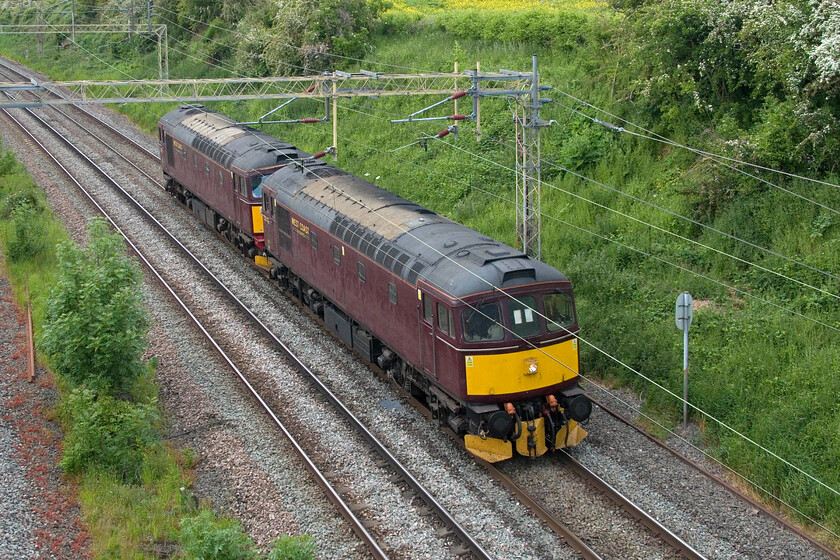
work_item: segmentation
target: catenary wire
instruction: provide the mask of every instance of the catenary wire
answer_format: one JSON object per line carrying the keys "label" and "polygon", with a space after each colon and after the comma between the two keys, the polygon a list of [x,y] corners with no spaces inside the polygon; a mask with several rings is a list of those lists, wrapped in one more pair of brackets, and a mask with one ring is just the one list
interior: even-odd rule
{"label": "catenary wire", "polygon": [[[611,354],[578,335],[579,340],[591,348],[673,397],[737,436],[816,483],[835,495],[840,496],[840,492],[791,462],[742,433],[728,424],[695,405],[687,401],[666,387]],[[427,247],[441,258],[446,259],[492,289],[525,307],[529,307],[501,287],[497,286],[465,267],[454,259],[433,247],[401,225],[394,222],[361,200],[353,197],[332,183],[328,177],[320,177],[315,170],[307,169],[305,163],[301,163],[302,167],[318,178],[336,192],[378,216],[416,241]],[[515,336],[550,359],[570,370],[575,370],[508,329]],[[546,319],[548,318],[537,310],[533,310],[535,314]],[[590,380],[578,372],[576,373],[588,381]],[[573,334],[562,326],[566,332]],[[441,287],[435,286],[443,291]]]}
{"label": "catenary wire", "polygon": [[[784,255],[713,227],[687,217],[624,192],[599,181],[592,179],[551,161],[541,159],[540,162],[559,169],[610,191],[646,205],[673,216],[759,250],[766,253],[801,266],[833,279],[840,280],[840,276]],[[781,274],[752,262],[718,250],[655,225],[642,221],[642,224],[686,241],[717,252],[727,257],[736,259],[751,266],[755,266],[773,274],[779,275],[786,279],[799,283],[805,287],[811,288],[840,299],[832,293],[790,277]],[[641,221],[631,216],[628,216],[620,212],[545,182],[541,184],[602,207],[634,220]],[[516,149],[512,146],[502,141],[487,136],[486,139],[510,149]],[[444,143],[450,147],[463,151],[473,157],[483,158],[483,156],[456,147],[450,143]],[[374,115],[357,109],[351,109],[344,103],[342,107],[361,114]],[[514,174],[515,170],[503,166],[494,161],[485,159]],[[392,116],[398,116],[381,110],[374,110]]]}
{"label": "catenary wire", "polygon": [[[725,160],[740,165],[748,166],[760,170],[775,173],[792,178],[811,182],[840,189],[840,185],[791,173],[761,165],[698,149],[669,139],[659,134],[596,106],[558,88],[554,90],[582,105],[589,107],[610,117],[647,133],[647,135],[631,131],[626,129],[618,130],[620,132],[627,132],[636,136],[680,148],[697,154],[716,159]],[[584,113],[571,109],[583,116],[601,125],[607,124]]]}
{"label": "catenary wire", "polygon": [[[664,264],[695,276],[699,278],[718,285],[745,297],[776,308],[823,327],[840,333],[840,327],[829,324],[751,293],[747,290],[727,284],[686,267],[629,245],[610,237],[576,225],[555,216],[542,212],[541,216],[550,220],[629,250],[641,255],[658,261]],[[432,168],[418,164],[409,159],[401,158],[394,154],[371,145],[362,143],[345,136],[339,136],[342,140],[359,146],[365,149],[391,155],[402,163],[411,165],[431,174],[434,174],[453,181],[459,182],[473,190],[480,192],[509,205],[515,205],[515,201],[471,183],[437,171]],[[349,107],[344,107],[345,110],[354,111]]]}
{"label": "catenary wire", "polygon": [[[666,393],[680,402],[685,404],[704,416],[778,461],[784,464],[835,495],[840,496],[840,492],[793,463],[757,442],[728,424],[695,405],[687,401],[669,389],[613,355],[578,335],[577,338],[591,348]],[[418,237],[362,201],[351,196],[345,191],[331,182],[328,177],[320,177],[315,170],[307,169],[305,162],[299,162],[302,168],[313,174],[333,190],[362,207],[375,214],[419,243],[427,247],[441,258],[446,259],[489,287],[525,307],[531,308],[502,288],[494,285]],[[581,378],[592,381],[572,368],[502,325],[508,332],[550,359],[567,369],[578,374]],[[535,314],[547,320],[549,319],[537,310],[532,309]],[[558,325],[570,334],[575,334],[564,327]],[[307,202],[310,206],[317,208],[314,204]],[[446,292],[441,287],[435,286],[436,288]],[[462,298],[455,298],[465,303]]]}

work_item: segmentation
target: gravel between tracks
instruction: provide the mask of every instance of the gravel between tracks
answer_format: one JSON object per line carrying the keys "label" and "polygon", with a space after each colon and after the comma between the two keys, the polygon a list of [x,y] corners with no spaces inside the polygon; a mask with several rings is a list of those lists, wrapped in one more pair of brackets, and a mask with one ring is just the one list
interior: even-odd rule
{"label": "gravel between tracks", "polygon": [[[555,558],[572,557],[568,549],[528,514],[521,511],[506,491],[475,479],[485,478],[466,453],[454,446],[417,412],[407,408],[397,412],[378,406],[379,401],[400,401],[391,386],[376,379],[366,367],[324,333],[252,269],[166,197],[154,191],[142,192],[147,186],[135,185],[135,193],[153,206],[158,218],[174,229],[235,291],[265,312],[263,319],[281,333],[290,347],[306,351],[311,366],[328,376],[335,392],[352,405],[365,411],[366,421],[410,465],[412,471],[469,530],[478,532],[483,545],[500,554],[524,558],[545,558],[545,549]],[[255,501],[246,503],[224,481],[235,480],[240,487],[253,487],[254,476],[237,477],[231,465],[251,462],[244,472],[267,472],[285,500],[284,505],[301,530],[314,535],[322,547],[320,558],[359,558],[359,552],[344,548],[354,541],[340,523],[333,522],[334,512],[317,510],[319,492],[296,480],[308,478],[288,460],[289,453],[270,449],[276,437],[246,407],[238,408],[230,400],[237,391],[225,384],[226,369],[214,363],[189,327],[180,333],[171,328],[183,324],[178,312],[169,316],[161,306],[161,297],[153,296],[149,302],[163,330],[176,345],[172,355],[189,356],[171,367],[173,388],[162,392],[162,401],[169,411],[180,408],[168,395],[189,392],[181,387],[195,384],[211,406],[189,396],[182,408],[213,410],[211,422],[220,417],[231,434],[242,443],[240,449],[231,446],[205,447],[198,450],[204,461],[215,466],[204,485],[200,479],[196,486],[219,500],[220,508],[239,513],[247,527],[264,527],[271,497],[258,490],[250,493]],[[391,484],[376,474],[370,464],[350,458],[358,456],[358,442],[339,432],[323,407],[313,404],[309,384],[280,367],[266,373],[272,376],[276,387],[301,424],[310,427],[314,440],[323,446],[322,454],[333,461],[333,473],[366,503],[380,504],[376,522],[388,530],[385,541],[395,558],[447,557],[447,548],[439,548],[449,538],[436,536],[437,523],[430,525],[408,492],[387,508],[394,491],[383,492]],[[86,208],[73,193],[68,200],[58,196],[50,203]],[[213,310],[215,323],[228,327],[228,321],[221,311]],[[396,415],[399,425],[406,421],[412,429],[392,434]],[[229,340],[243,337],[239,327],[230,323]],[[263,364],[278,364],[273,352],[261,359]],[[152,256],[160,262],[170,262],[170,256],[158,254]],[[35,164],[25,150],[20,155],[30,166]],[[252,347],[243,349],[261,355],[262,348]],[[196,425],[196,420],[185,421],[187,431]],[[281,467],[272,466],[269,459],[285,462]],[[113,207],[126,206],[120,199],[114,199]],[[149,251],[161,253],[160,242]],[[431,430],[437,441],[427,441]],[[237,506],[247,506],[247,511],[237,512]],[[243,449],[246,457],[233,455]]]}

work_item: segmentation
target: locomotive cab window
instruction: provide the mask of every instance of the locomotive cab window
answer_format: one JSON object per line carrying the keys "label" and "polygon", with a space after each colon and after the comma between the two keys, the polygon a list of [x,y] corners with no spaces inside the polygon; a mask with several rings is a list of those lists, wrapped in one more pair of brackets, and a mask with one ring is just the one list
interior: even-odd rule
{"label": "locomotive cab window", "polygon": [[575,321],[575,317],[574,308],[571,296],[561,292],[551,294],[547,294],[544,298],[544,302],[547,321],[547,328],[549,332],[554,332],[570,327]]}
{"label": "locomotive cab window", "polygon": [[499,341],[504,338],[504,329],[502,326],[502,321],[500,309],[498,303],[487,303],[468,308],[462,311],[464,339],[468,342],[476,342]]}
{"label": "locomotive cab window", "polygon": [[440,331],[454,338],[454,328],[452,318],[452,311],[446,307],[439,303],[437,304],[438,322],[438,327]]}
{"label": "locomotive cab window", "polygon": [[[251,180],[251,186],[252,196],[255,198],[260,198],[262,194],[262,190],[261,185],[265,178],[264,176],[257,176]],[[245,194],[244,190],[242,194]]]}
{"label": "locomotive cab window", "polygon": [[341,252],[339,247],[334,246],[333,249],[333,260],[335,265],[340,265],[341,263]]}
{"label": "locomotive cab window", "polygon": [[516,337],[528,337],[536,335],[540,333],[539,315],[537,311],[536,300],[533,296],[519,296],[514,299],[508,299],[509,322],[511,329]]}
{"label": "locomotive cab window", "polygon": [[270,199],[269,197],[266,193],[263,197],[262,202],[262,210],[264,214],[270,214]]}
{"label": "locomotive cab window", "polygon": [[423,305],[424,321],[431,324],[433,323],[433,304],[431,300],[427,294],[423,294]]}

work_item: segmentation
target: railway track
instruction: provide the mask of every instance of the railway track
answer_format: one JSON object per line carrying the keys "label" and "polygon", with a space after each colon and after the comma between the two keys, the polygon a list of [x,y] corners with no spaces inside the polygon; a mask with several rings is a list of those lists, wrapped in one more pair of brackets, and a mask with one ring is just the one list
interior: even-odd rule
{"label": "railway track", "polygon": [[755,508],[762,511],[785,529],[805,540],[827,557],[833,560],[840,560],[840,553],[815,538],[800,528],[774,512],[748,495],[737,487],[719,476],[713,473],[707,468],[674,449],[652,435],[635,423],[602,402],[593,399],[593,403],[601,410],[616,420],[642,436],[653,445],[666,452],[705,477]]}
{"label": "railway track", "polygon": [[[597,546],[591,546],[587,544],[587,539],[577,536],[559,520],[560,515],[544,507],[516,482],[491,466],[488,466],[488,472],[497,480],[512,492],[523,505],[539,518],[564,541],[577,551],[578,556],[585,558],[607,558],[611,555],[599,555]],[[613,496],[610,500],[621,504],[621,508],[626,511],[630,511],[632,516],[643,521],[647,526],[647,531],[651,531],[658,539],[662,539],[672,551],[673,557],[698,558],[704,558],[688,544],[656,522],[640,508],[633,506],[628,500]],[[450,533],[458,538],[459,544],[446,546],[450,555],[467,554],[477,558],[490,557],[488,552],[482,549],[477,540],[471,537],[468,532],[462,528],[463,534],[452,527],[458,527],[457,521],[454,526],[446,520],[446,516],[438,513],[442,523],[449,528],[440,533],[446,535]],[[409,473],[405,475],[399,473],[394,463],[384,455],[380,455],[379,462],[383,465],[387,465],[390,472],[389,478],[399,479],[400,490],[413,495],[409,501],[413,501],[415,496],[423,496],[422,485]],[[146,195],[159,201],[169,200],[168,195],[163,194],[160,182],[153,178],[148,171],[141,171],[138,167],[149,165],[157,167],[157,155],[131,141],[137,146],[137,159],[146,161],[142,164],[130,164],[144,176],[146,181],[156,183],[159,194]],[[603,486],[603,481],[587,473],[584,467],[579,466],[570,460],[566,461],[578,476],[593,480],[587,484],[596,485],[601,484],[599,492],[612,493],[609,485]],[[340,491],[342,486],[341,477],[336,475],[336,470],[328,467],[318,480],[323,479],[324,483],[330,484],[330,480],[339,480],[333,487],[338,486]],[[271,333],[269,328],[265,326],[254,313],[248,321],[262,325],[264,335],[275,340],[269,344],[284,346],[278,337]],[[355,515],[354,512],[367,511],[367,507],[355,501],[349,504],[345,500],[345,505],[350,514]],[[366,531],[366,527],[380,528],[376,520],[369,517],[365,520],[361,515],[360,524],[361,529]],[[330,406],[346,410],[346,414],[352,415],[349,409],[337,400],[330,402]],[[239,358],[235,355],[245,353],[240,350],[232,352],[233,356],[225,359],[234,364]],[[99,140],[99,146],[106,146],[113,143],[104,138]],[[436,510],[424,496],[424,502],[430,511]],[[323,385],[327,393],[333,394],[323,382],[313,381],[317,385]],[[228,295],[224,296],[232,301],[236,299],[229,290]],[[73,126],[81,130],[81,124],[75,119]],[[362,422],[357,419],[359,423],[375,441],[375,436],[365,429]],[[102,123],[112,129],[115,138],[120,133],[105,123]],[[271,401],[271,398],[261,399],[258,394],[255,398],[264,402]],[[375,549],[371,548],[373,557],[378,557]],[[90,130],[85,130],[88,136],[94,136]],[[247,377],[240,370],[248,367],[240,369],[238,376]],[[211,313],[204,312],[205,318],[211,317]],[[269,412],[278,422],[279,420],[276,414]],[[240,301],[239,305],[243,308],[248,307]],[[343,492],[335,491],[339,498]],[[341,510],[344,516],[344,509],[340,506],[336,506]],[[252,387],[251,391],[260,392]],[[432,495],[432,504],[436,500]],[[400,462],[392,456],[393,461]],[[567,516],[569,512],[561,512]],[[362,436],[367,442],[367,436]],[[97,117],[90,117],[99,121]]]}

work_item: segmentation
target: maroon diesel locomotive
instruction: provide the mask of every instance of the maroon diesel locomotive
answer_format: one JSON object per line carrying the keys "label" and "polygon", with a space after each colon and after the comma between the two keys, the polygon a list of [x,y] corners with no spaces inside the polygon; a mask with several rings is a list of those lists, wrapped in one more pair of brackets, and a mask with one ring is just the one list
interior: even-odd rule
{"label": "maroon diesel locomotive", "polygon": [[167,190],[190,208],[198,218],[233,242],[243,253],[252,259],[263,251],[263,222],[260,212],[262,180],[281,166],[309,155],[260,131],[238,124],[227,116],[207,110],[199,105],[185,105],[168,113],[159,121],[158,128],[160,154]]}
{"label": "maroon diesel locomotive", "polygon": [[[488,461],[501,461],[517,454],[532,456],[579,443],[587,434],[580,424],[588,419],[593,406],[579,385],[577,323],[571,282],[557,270],[518,251],[378,187],[361,178],[317,160],[289,145],[200,107],[186,106],[166,114],[160,125],[161,154],[168,158],[171,141],[174,161],[190,162],[192,157],[207,158],[211,170],[222,171],[221,179],[195,165],[193,172],[182,173],[167,159],[163,162],[173,193],[205,213],[204,221],[230,238],[241,238],[240,246],[282,286],[324,320],[326,326],[367,361],[377,365],[429,408],[438,420],[464,438],[467,449]],[[260,206],[260,218],[245,219],[249,215],[236,205]],[[263,147],[241,140],[252,136]]]}

